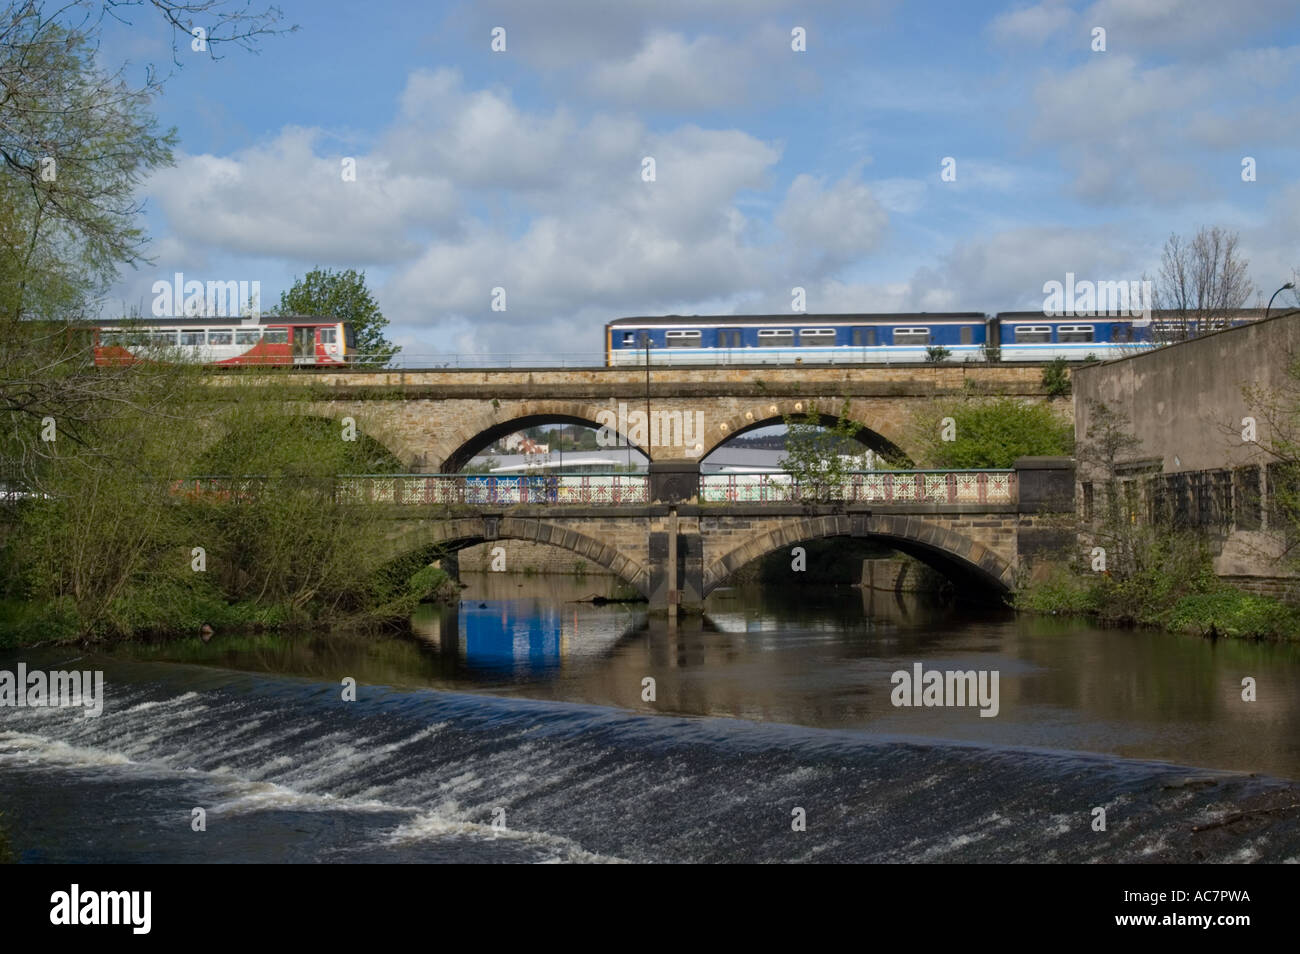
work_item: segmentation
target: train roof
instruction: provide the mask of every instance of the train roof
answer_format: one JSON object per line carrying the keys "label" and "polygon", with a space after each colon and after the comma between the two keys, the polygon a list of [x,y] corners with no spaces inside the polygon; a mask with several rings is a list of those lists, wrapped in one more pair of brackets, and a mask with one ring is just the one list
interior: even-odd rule
{"label": "train roof", "polygon": [[[1114,320],[1131,320],[1132,316],[1121,314],[1047,315],[1041,309],[1036,311],[1014,311],[1000,312],[995,316],[1001,321],[1076,321],[1080,322]],[[1239,319],[1260,319],[1264,317],[1265,309],[1257,308],[1240,308],[1213,312],[1211,317],[1221,317],[1226,316]],[[1185,312],[1174,310],[1151,310],[1150,315],[1153,320],[1160,321],[1181,320],[1185,317],[1191,320],[1197,320],[1199,316],[1195,309]]]}
{"label": "train roof", "polygon": [[97,328],[134,327],[149,328],[205,328],[226,326],[235,327],[243,326],[250,327],[277,326],[292,324],[340,324],[340,319],[324,316],[288,315],[283,316],[262,315],[256,318],[248,317],[200,317],[124,318],[87,322],[86,327]]}
{"label": "train roof", "polygon": [[779,325],[802,324],[842,324],[888,322],[914,323],[951,320],[984,322],[988,316],[981,312],[921,312],[917,313],[845,313],[817,314],[797,313],[770,315],[682,315],[622,317],[608,322],[607,327],[631,326],[640,327],[691,324],[704,326],[715,325],[762,324]]}

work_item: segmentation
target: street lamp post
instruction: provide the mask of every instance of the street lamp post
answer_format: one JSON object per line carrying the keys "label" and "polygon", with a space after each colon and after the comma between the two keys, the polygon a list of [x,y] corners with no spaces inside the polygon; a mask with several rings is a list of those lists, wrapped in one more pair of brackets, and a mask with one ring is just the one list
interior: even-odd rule
{"label": "street lamp post", "polygon": [[645,431],[647,446],[643,450],[648,462],[649,458],[651,415],[650,388],[650,350],[652,343],[649,333],[645,332],[646,398],[646,410]]}
{"label": "street lamp post", "polygon": [[1295,288],[1295,282],[1288,282],[1275,291],[1270,298],[1264,317],[1267,319],[1273,301],[1281,291]]}

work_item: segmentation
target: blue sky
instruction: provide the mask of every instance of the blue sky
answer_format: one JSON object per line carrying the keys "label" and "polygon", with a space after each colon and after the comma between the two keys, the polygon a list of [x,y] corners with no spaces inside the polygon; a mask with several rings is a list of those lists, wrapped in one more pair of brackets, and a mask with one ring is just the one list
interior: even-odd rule
{"label": "blue sky", "polygon": [[[264,304],[313,266],[364,268],[398,342],[411,354],[599,351],[604,321],[627,314],[789,312],[792,287],[806,288],[809,312],[1040,308],[1043,283],[1071,273],[1098,281],[1154,274],[1165,237],[1217,224],[1238,232],[1254,279],[1265,298],[1300,266],[1299,7],[1291,0],[1109,0],[1029,3],[748,0],[481,0],[475,3],[288,1],[280,4],[295,33],[264,39],[257,54],[231,48],[215,61],[182,45],[179,70],[171,65],[171,31],[143,10],[108,33],[102,56],[137,77],[148,62],[174,71],[154,109],[180,136],[177,163],[141,184],[155,265],[124,274],[107,307],[151,303],[153,282],[179,271],[193,279],[261,281]],[[490,50],[492,28],[506,30],[506,52]],[[490,310],[494,287],[506,288],[506,312]],[[956,159],[956,181],[940,180],[943,157]],[[356,182],[341,179],[342,158],[356,158]],[[806,52],[791,50],[793,28],[806,30]],[[1242,157],[1256,162],[1256,181],[1242,182]],[[645,156],[656,159],[655,182],[640,177]],[[1092,50],[1095,27],[1105,29],[1105,51]]]}

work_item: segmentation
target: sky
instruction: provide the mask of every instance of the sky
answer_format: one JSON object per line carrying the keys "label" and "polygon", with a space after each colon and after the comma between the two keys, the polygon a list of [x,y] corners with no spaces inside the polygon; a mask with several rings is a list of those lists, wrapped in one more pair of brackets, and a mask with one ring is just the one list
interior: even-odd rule
{"label": "sky", "polygon": [[604,322],[625,315],[790,313],[794,288],[804,288],[808,313],[1041,309],[1046,281],[1130,281],[1156,272],[1165,238],[1216,225],[1238,232],[1253,280],[1265,299],[1300,267],[1300,5],[1293,0],[1124,0],[1022,2],[843,0],[484,0],[468,3],[329,0],[282,0],[284,22],[299,29],[212,57],[182,42],[173,63],[171,30],[142,9],[108,30],[100,55],[138,81],[151,63],[170,75],[152,109],[179,137],[175,163],[139,184],[153,264],[123,273],[105,308],[150,307],[158,280],[259,281],[265,306],[312,267],[360,268],[412,365],[451,355],[581,355],[602,350]]}

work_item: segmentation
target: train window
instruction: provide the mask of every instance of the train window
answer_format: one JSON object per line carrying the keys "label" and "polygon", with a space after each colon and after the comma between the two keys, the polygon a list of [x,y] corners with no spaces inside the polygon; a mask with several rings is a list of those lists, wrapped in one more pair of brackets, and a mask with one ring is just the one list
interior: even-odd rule
{"label": "train window", "polygon": [[835,344],[835,331],[831,329],[801,329],[799,333],[801,346],[831,346]]}
{"label": "train window", "polygon": [[289,340],[289,333],[287,328],[269,328],[265,330],[263,337],[266,343],[273,344],[287,344]]}
{"label": "train window", "polygon": [[964,345],[968,345],[972,343],[973,337],[973,329],[967,325],[960,328],[960,343]]}
{"label": "train window", "polygon": [[201,330],[193,331],[183,329],[180,333],[180,344],[183,346],[202,346],[205,342],[205,332]]}
{"label": "train window", "polygon": [[637,333],[637,347],[643,349],[650,347],[651,343],[650,335],[648,331],[641,331]]}
{"label": "train window", "polygon": [[209,330],[207,334],[207,341],[209,345],[232,345],[234,332],[228,330]]}
{"label": "train window", "polygon": [[255,345],[261,340],[261,329],[246,330],[242,329],[235,332],[235,343],[238,345]]}
{"label": "train window", "polygon": [[673,331],[666,331],[666,347],[671,348],[698,348],[701,344],[701,331]]}
{"label": "train window", "polygon": [[635,332],[623,332],[623,339],[622,343],[624,347],[632,347],[635,343]]}
{"label": "train window", "polygon": [[1074,343],[1091,342],[1095,341],[1093,325],[1060,325],[1058,329],[1058,341],[1062,343]]}
{"label": "train window", "polygon": [[894,329],[893,340],[895,345],[929,345],[931,341],[930,331],[929,327],[900,327]]}
{"label": "train window", "polygon": [[758,331],[759,347],[792,347],[794,342],[794,332],[789,329],[762,329]]}
{"label": "train window", "polygon": [[1016,326],[1014,336],[1016,343],[1051,343],[1051,326],[1028,325],[1026,326]]}
{"label": "train window", "polygon": [[151,345],[158,346],[175,346],[177,342],[177,331],[173,330],[155,331],[149,334],[149,339]]}
{"label": "train window", "polygon": [[322,328],[320,331],[320,342],[323,344],[333,344],[337,343],[337,330],[333,328]]}
{"label": "train window", "polygon": [[718,347],[731,347],[736,348],[741,347],[741,332],[736,329],[721,329],[718,333]]}
{"label": "train window", "polygon": [[344,339],[346,348],[351,349],[355,347],[355,343],[352,325],[348,324],[344,326]]}
{"label": "train window", "polygon": [[122,332],[118,331],[100,331],[99,336],[99,343],[101,347],[113,347],[120,346],[124,337]]}

